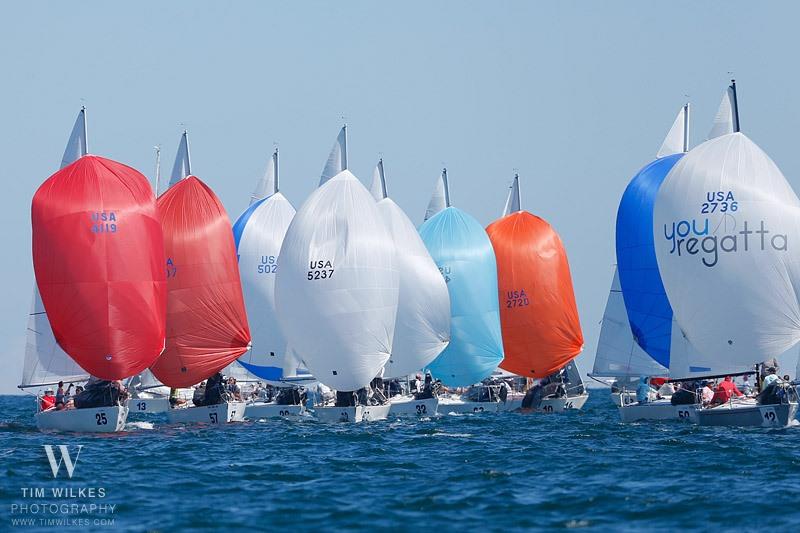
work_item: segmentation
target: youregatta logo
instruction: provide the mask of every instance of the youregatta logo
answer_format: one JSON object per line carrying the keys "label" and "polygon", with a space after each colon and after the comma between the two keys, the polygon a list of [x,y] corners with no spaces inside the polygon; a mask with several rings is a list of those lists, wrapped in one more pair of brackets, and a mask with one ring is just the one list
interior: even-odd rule
{"label": "youregatta logo", "polygon": [[709,218],[685,220],[664,224],[664,236],[671,246],[669,253],[680,257],[686,255],[694,256],[699,255],[703,264],[708,267],[714,267],[720,259],[720,254],[771,250],[788,251],[788,239],[786,234],[778,233],[769,228],[765,219],[754,223],[745,219],[740,224],[732,213],[738,211],[738,204],[731,191],[725,191],[706,193],[707,202],[702,203],[701,214],[719,212],[724,214],[715,228],[710,228]]}
{"label": "youregatta logo", "polygon": [[52,445],[43,445],[54,478],[57,478],[62,462],[66,469],[68,477],[71,479],[73,475],[83,445],[78,445],[74,461],[72,459],[69,451],[67,445],[59,445],[57,446],[60,452],[60,458],[57,462]]}

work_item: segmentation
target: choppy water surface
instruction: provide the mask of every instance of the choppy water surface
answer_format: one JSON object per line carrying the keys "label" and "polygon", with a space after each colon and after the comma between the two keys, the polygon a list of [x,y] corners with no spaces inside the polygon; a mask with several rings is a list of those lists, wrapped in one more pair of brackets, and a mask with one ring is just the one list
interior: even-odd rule
{"label": "choppy water surface", "polygon": [[[2,530],[12,529],[12,518],[66,518],[43,511],[32,515],[33,503],[115,504],[114,514],[68,515],[90,519],[90,524],[46,526],[45,530],[95,529],[95,518],[114,518],[109,530],[228,530],[238,527],[256,530],[283,528],[330,530],[396,528],[448,531],[463,528],[497,530],[581,528],[589,530],[641,530],[666,527],[699,530],[720,527],[759,529],[774,527],[797,529],[800,524],[800,426],[780,430],[704,428],[678,423],[621,425],[606,391],[594,391],[583,412],[566,415],[529,415],[509,413],[392,420],[359,425],[326,425],[315,422],[272,421],[197,428],[167,426],[164,419],[129,423],[127,433],[99,436],[39,433],[35,428],[30,397],[0,397],[0,459],[2,467]],[[61,444],[84,445],[71,481],[63,468],[55,482],[44,450],[44,444]],[[22,488],[105,488],[105,498],[23,498]],[[30,504],[27,515],[11,509],[14,505]]]}

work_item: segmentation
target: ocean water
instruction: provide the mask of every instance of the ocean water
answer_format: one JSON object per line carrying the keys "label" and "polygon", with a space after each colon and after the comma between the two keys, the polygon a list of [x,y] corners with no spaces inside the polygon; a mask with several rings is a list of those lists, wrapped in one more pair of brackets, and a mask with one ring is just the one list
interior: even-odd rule
{"label": "ocean water", "polygon": [[[0,396],[0,455],[3,517],[0,531],[31,530],[186,531],[261,530],[395,530],[399,528],[440,532],[460,530],[517,531],[579,528],[590,531],[635,531],[661,529],[708,530],[712,528],[795,531],[800,527],[800,426],[781,429],[702,428],[678,422],[622,425],[606,390],[593,390],[583,411],[561,415],[508,413],[391,420],[358,425],[327,425],[312,421],[251,422],[223,427],[176,427],[159,418],[128,422],[127,432],[110,435],[42,434],[35,429],[31,397]],[[77,444],[83,447],[70,480],[63,465],[55,481],[43,445],[67,444],[74,459]],[[104,497],[52,498],[52,489],[104,489]],[[84,514],[63,504],[115,505],[113,512]],[[35,519],[35,526],[12,525],[15,519]],[[46,488],[45,497],[29,496],[34,488]],[[85,518],[86,523],[67,522]]]}

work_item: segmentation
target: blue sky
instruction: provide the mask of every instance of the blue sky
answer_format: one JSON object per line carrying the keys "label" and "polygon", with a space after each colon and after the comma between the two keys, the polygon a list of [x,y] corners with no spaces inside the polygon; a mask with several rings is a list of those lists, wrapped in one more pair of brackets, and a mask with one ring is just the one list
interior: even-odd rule
{"label": "blue sky", "polygon": [[349,124],[350,169],[366,183],[379,155],[385,159],[389,193],[416,223],[420,221],[442,163],[448,166],[453,203],[487,224],[499,216],[514,168],[521,173],[524,208],[548,220],[561,235],[569,254],[586,345],[578,361],[583,370],[590,369],[614,264],[614,223],[619,197],[635,171],[652,159],[687,94],[694,108],[692,145],[704,140],[731,71],[738,80],[742,129],[770,154],[797,190],[798,184],[798,83],[796,26],[800,7],[790,2],[761,3],[732,1],[614,2],[203,2],[28,2],[5,3],[0,21],[0,94],[5,122],[0,143],[4,192],[0,198],[0,223],[2,227],[4,296],[0,301],[0,354],[3,358],[0,392],[11,392],[20,379],[33,276],[30,249],[30,200],[37,186],[56,169],[79,105],[88,106],[91,152],[130,164],[152,178],[155,144],[162,144],[163,170],[168,173],[183,126],[189,128],[194,172],[215,190],[234,219],[246,206],[252,189],[277,141],[281,150],[281,186],[286,195],[297,207],[315,186],[343,116]]}

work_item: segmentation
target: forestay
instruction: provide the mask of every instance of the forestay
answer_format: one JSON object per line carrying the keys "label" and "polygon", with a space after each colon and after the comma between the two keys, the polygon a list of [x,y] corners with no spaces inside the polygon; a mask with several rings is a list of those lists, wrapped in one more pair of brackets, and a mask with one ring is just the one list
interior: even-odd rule
{"label": "forestay", "polygon": [[297,212],[288,229],[280,253],[280,262],[275,281],[276,306],[279,322],[289,344],[319,381],[337,390],[352,391],[365,386],[378,375],[389,358],[393,339],[398,302],[399,282],[394,245],[381,219],[374,199],[353,174],[345,170],[326,182],[313,192]]}

